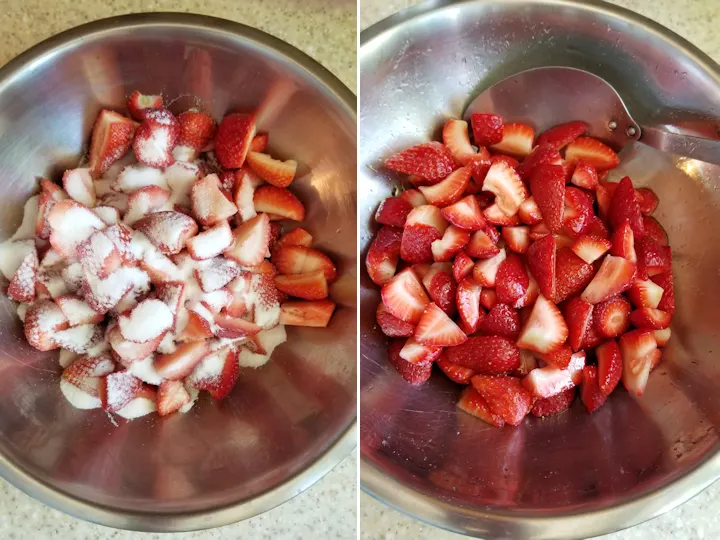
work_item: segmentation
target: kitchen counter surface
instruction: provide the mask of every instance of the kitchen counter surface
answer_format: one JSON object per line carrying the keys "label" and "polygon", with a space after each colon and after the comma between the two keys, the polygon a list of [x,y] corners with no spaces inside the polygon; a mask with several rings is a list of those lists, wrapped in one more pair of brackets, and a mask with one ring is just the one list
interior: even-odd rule
{"label": "kitchen counter surface", "polygon": [[[356,5],[354,0],[204,0],[115,0],[108,2],[97,0],[28,0],[22,3],[5,2],[0,17],[0,66],[36,43],[59,32],[89,21],[132,12],[163,11],[182,11],[222,17],[261,29],[292,44],[320,62],[337,76],[354,92],[356,88]],[[49,540],[54,539],[85,540],[235,540],[239,538],[289,540],[300,538],[356,539],[356,451],[350,456],[310,489],[286,503],[264,514],[237,524],[201,532],[174,534],[139,534],[102,527],[73,518],[40,504],[0,479],[0,540]]]}
{"label": "kitchen counter surface", "polygon": [[[685,504],[655,519],[627,530],[600,537],[603,540],[695,540],[720,538],[720,481]],[[669,28],[688,40],[712,57],[716,62],[720,62],[720,35],[717,31],[717,22],[720,18],[720,3],[715,0],[613,0],[611,2],[642,14]],[[366,540],[454,540],[464,536],[443,531],[415,520],[390,508],[362,492],[360,499],[361,539]],[[363,29],[402,9],[421,2],[411,0],[364,0],[359,25]]]}

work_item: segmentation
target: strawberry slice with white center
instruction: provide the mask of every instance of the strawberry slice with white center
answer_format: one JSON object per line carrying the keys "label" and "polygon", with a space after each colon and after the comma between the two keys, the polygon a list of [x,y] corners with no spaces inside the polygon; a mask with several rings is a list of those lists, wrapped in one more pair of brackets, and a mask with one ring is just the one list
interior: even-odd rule
{"label": "strawberry slice with white center", "polygon": [[95,207],[97,199],[92,175],[90,168],[79,168],[77,169],[69,169],[63,175],[63,187],[68,196],[81,204],[90,208]]}
{"label": "strawberry slice with white center", "polygon": [[58,332],[67,328],[70,324],[58,306],[51,300],[45,300],[37,300],[29,306],[25,315],[24,327],[24,331],[26,339],[31,346],[41,351],[48,351],[61,347],[54,341],[54,335]]}
{"label": "strawberry slice with white center", "polygon": [[629,302],[622,296],[618,295],[595,305],[593,311],[593,322],[595,329],[600,337],[607,338],[614,338],[624,333],[628,328],[630,324],[630,314],[632,309]]}
{"label": "strawberry slice with white center", "polygon": [[[457,404],[458,409],[478,418],[486,423],[499,428],[504,426],[505,423],[502,417],[490,411],[487,403],[480,393],[473,387],[464,389]],[[448,376],[453,380],[454,378],[449,375]]]}
{"label": "strawberry slice with white center", "polygon": [[450,261],[456,253],[462,250],[470,240],[470,233],[453,225],[446,229],[442,239],[433,241],[431,245],[434,260],[441,262]]}
{"label": "strawberry slice with white center", "polygon": [[635,307],[640,308],[658,308],[663,295],[664,289],[660,286],[652,281],[646,280],[635,279],[632,285],[627,292],[627,296]]}
{"label": "strawberry slice with white center", "polygon": [[230,248],[234,240],[233,232],[230,227],[227,221],[221,221],[209,229],[187,240],[186,245],[188,251],[193,259],[198,260],[203,260],[210,259],[219,255]]}
{"label": "strawberry slice with white center", "polygon": [[515,226],[520,224],[520,220],[517,215],[509,216],[503,212],[497,204],[492,204],[484,210],[483,214],[487,222],[496,226]]}
{"label": "strawberry slice with white center", "polygon": [[98,324],[104,319],[103,315],[98,313],[91,308],[89,304],[77,296],[66,295],[59,297],[55,300],[61,310],[68,321],[71,327],[87,324]]}
{"label": "strawberry slice with white center", "polygon": [[441,209],[441,215],[451,224],[459,228],[472,231],[483,229],[487,226],[486,221],[475,196],[469,195],[459,201]]}
{"label": "strawberry slice with white center", "polygon": [[417,324],[414,334],[415,339],[421,344],[435,346],[444,347],[458,345],[466,341],[467,337],[463,331],[454,323],[450,317],[434,303],[430,303],[426,307],[420,319]]}
{"label": "strawberry slice with white center", "polygon": [[440,357],[443,349],[442,347],[423,344],[419,342],[414,338],[410,338],[406,342],[398,354],[400,358],[414,365],[425,365],[431,363]]}
{"label": "strawberry slice with white center", "polygon": [[128,367],[134,362],[142,360],[156,351],[162,339],[162,335],[154,340],[141,343],[132,342],[123,338],[118,325],[111,325],[107,331],[107,336],[115,357],[124,365]]}
{"label": "strawberry slice with white center", "polygon": [[598,176],[597,172],[593,166],[581,160],[576,163],[571,179],[571,183],[576,186],[582,188],[593,191],[598,187]]}
{"label": "strawberry slice with white center", "polygon": [[270,239],[270,222],[267,214],[260,214],[255,217],[243,223],[234,230],[234,242],[232,246],[224,252],[225,256],[233,260],[243,266],[255,266],[259,264],[264,260],[267,253]]}
{"label": "strawberry slice with white center", "polygon": [[118,320],[121,335],[127,340],[137,343],[143,343],[154,340],[162,336],[170,329],[173,324],[174,318],[173,314],[169,307],[162,301],[158,299],[146,299],[138,304],[129,314],[121,315]]}
{"label": "strawberry slice with white center", "polygon": [[159,375],[165,379],[172,380],[181,380],[191,373],[196,366],[209,351],[209,347],[206,341],[193,342],[180,344],[174,352],[167,354],[160,354],[155,356],[153,363],[155,369]]}
{"label": "strawberry slice with white center", "polygon": [[404,191],[400,195],[400,197],[405,200],[409,203],[414,207],[422,206],[428,204],[427,201],[420,191],[413,189],[409,189]]}
{"label": "strawberry slice with white center", "polygon": [[495,287],[497,274],[499,266],[506,258],[507,254],[505,249],[501,249],[496,255],[488,259],[477,261],[473,269],[473,277],[477,283],[484,287]]}
{"label": "strawberry slice with white center", "polygon": [[315,327],[327,327],[329,323],[336,306],[336,304],[329,300],[308,301],[302,300],[296,301],[288,301],[281,303],[280,310],[279,324],[292,326]]}
{"label": "strawberry slice with white center", "polygon": [[562,345],[568,337],[568,328],[559,309],[541,294],[537,300],[517,342],[518,347],[544,354],[550,353]]}
{"label": "strawberry slice with white center", "polygon": [[288,160],[284,161],[272,158],[269,154],[250,151],[247,156],[247,162],[250,168],[263,180],[269,184],[280,188],[284,188],[290,185],[295,178],[297,170],[297,162],[294,160]]}
{"label": "strawberry slice with white center", "polygon": [[335,265],[329,257],[320,251],[313,248],[289,245],[281,247],[273,251],[272,258],[272,262],[275,266],[280,274],[289,275],[304,274],[319,270],[323,271],[327,280],[332,283],[337,277],[337,271]]}
{"label": "strawberry slice with white center", "polygon": [[418,188],[428,202],[433,205],[439,207],[447,206],[456,202],[461,198],[467,186],[470,179],[470,167],[462,167],[449,174],[446,178],[435,184],[427,186],[421,186]]}
{"label": "strawberry slice with white center", "polygon": [[137,123],[130,119],[110,110],[102,109],[99,114],[93,127],[88,166],[96,176],[101,175],[109,169],[112,164],[124,156],[128,151],[132,143]]}
{"label": "strawberry slice with white center", "polygon": [[617,257],[609,255],[604,258],[598,271],[582,293],[581,298],[588,303],[595,304],[599,303],[623,292],[631,287],[634,281],[636,270],[636,265],[621,257]]}
{"label": "strawberry slice with white center", "polygon": [[100,395],[103,407],[109,412],[116,412],[128,404],[136,397],[142,386],[142,381],[126,370],[122,370],[107,375],[101,379],[100,391]]}
{"label": "strawberry slice with white center", "polygon": [[180,126],[174,115],[166,109],[158,108],[154,109],[146,109],[143,114],[143,120],[137,130],[132,144],[135,155],[139,162],[151,167],[163,168],[172,165],[174,161],[172,151],[175,146],[180,133]]}
{"label": "strawberry slice with white center", "polygon": [[154,186],[160,187],[164,189],[168,188],[167,181],[161,169],[141,164],[127,165],[117,176],[111,187],[113,191],[126,193],[128,195],[143,187]]}
{"label": "strawberry slice with white center", "polygon": [[489,229],[475,231],[470,238],[465,250],[468,256],[474,258],[480,258],[485,259],[493,257],[500,253],[500,249],[489,235],[488,236]]}
{"label": "strawberry slice with white center", "polygon": [[215,316],[214,322],[216,326],[215,333],[219,338],[238,339],[253,336],[259,333],[263,329],[256,324],[243,319],[231,317],[221,313]]}
{"label": "strawberry slice with white center", "polygon": [[[278,240],[276,244],[277,248],[287,245],[296,245],[306,247],[311,247],[313,241],[313,237],[309,232],[302,228],[299,227],[282,235]],[[399,249],[399,243],[398,245],[398,251]]]}
{"label": "strawberry slice with white center", "polygon": [[584,350],[572,355],[570,362],[567,368],[560,368],[549,365],[545,367],[532,370],[526,377],[522,379],[522,386],[538,398],[547,398],[560,393],[579,384],[582,380],[582,374],[586,358]]}
{"label": "strawberry slice with white center", "polygon": [[384,285],[381,292],[382,300],[392,315],[402,320],[413,324],[417,324],[430,301],[426,294],[422,284],[415,273],[412,268],[406,268],[391,279],[388,283]]}
{"label": "strawberry slice with white center", "polygon": [[103,221],[89,209],[74,201],[64,200],[56,203],[46,218],[51,229],[50,242],[53,248],[64,256],[72,258],[76,256],[77,247],[91,235],[95,230],[102,229],[106,227]]}
{"label": "strawberry slice with white center", "polygon": [[[132,225],[137,221],[147,215],[157,211],[164,207],[170,199],[171,195],[170,191],[159,186],[152,185],[143,187],[130,194],[128,198],[128,210],[123,219],[124,223],[128,225]],[[98,207],[94,211],[98,213]]]}
{"label": "strawberry slice with white center", "polygon": [[503,135],[501,141],[490,146],[491,149],[499,153],[509,154],[518,157],[523,157],[528,155],[532,151],[535,135],[534,129],[530,126],[522,123],[506,123],[503,127]]}
{"label": "strawberry slice with white center", "polygon": [[37,252],[33,245],[32,250],[23,258],[17,270],[10,281],[7,292],[8,297],[18,302],[24,302],[28,303],[34,301],[36,294],[36,285],[38,278],[38,268],[39,264]]}
{"label": "strawberry slice with white center", "polygon": [[485,314],[480,309],[480,297],[482,289],[473,279],[467,277],[458,283],[456,294],[456,301],[457,307],[463,326],[463,330],[468,334],[475,333],[481,321]]}
{"label": "strawberry slice with white center", "polygon": [[661,310],[648,307],[643,307],[632,312],[629,316],[630,321],[636,328],[643,329],[650,329],[661,330],[669,327],[671,322],[672,316],[671,314]]}
{"label": "strawberry slice with white center", "polygon": [[329,292],[327,280],[322,269],[304,274],[288,275],[281,275],[275,276],[275,285],[279,291],[294,297],[310,300],[319,300],[327,298]]}
{"label": "strawberry slice with white center", "polygon": [[196,266],[193,270],[193,274],[203,292],[207,293],[215,291],[224,287],[239,275],[240,270],[234,261],[221,257],[215,257],[215,258],[204,261]]}
{"label": "strawberry slice with white center", "polygon": [[581,121],[572,121],[552,127],[539,135],[536,142],[537,146],[547,146],[555,150],[560,150],[582,135],[586,133],[588,129],[588,125]]}
{"label": "strawberry slice with white center", "polygon": [[518,213],[520,206],[529,195],[516,170],[503,162],[497,161],[490,168],[485,178],[482,190],[491,192],[496,195],[495,203],[506,216],[513,216]]}
{"label": "strawberry slice with white center", "polygon": [[539,208],[534,198],[530,196],[522,202],[518,211],[518,216],[522,222],[528,225],[534,225],[540,223],[543,219]]}
{"label": "strawberry slice with white center", "polygon": [[664,328],[666,329],[655,330],[653,333],[657,343],[658,347],[665,347],[670,339],[672,333],[670,328]]}
{"label": "strawberry slice with white center", "polygon": [[391,170],[410,175],[416,175],[433,183],[447,177],[455,168],[455,162],[449,150],[442,144],[438,142],[432,142],[416,145],[390,157],[385,162],[385,166]]}
{"label": "strawberry slice with white center", "polygon": [[570,163],[574,163],[581,161],[593,166],[599,173],[616,167],[619,163],[619,157],[611,148],[597,140],[589,137],[579,137],[568,145],[565,151],[565,159]]}
{"label": "strawberry slice with white center", "polygon": [[197,234],[198,226],[192,218],[180,212],[174,211],[162,211],[148,215],[136,222],[134,228],[143,233],[160,252],[166,255],[176,254],[183,250],[188,240]]}
{"label": "strawberry slice with white center", "polygon": [[457,163],[462,166],[466,165],[477,153],[470,142],[467,122],[457,119],[449,119],[446,123],[443,129],[442,136],[443,142]]}
{"label": "strawberry slice with white center", "polygon": [[222,190],[220,180],[216,174],[210,174],[199,180],[194,183],[191,189],[190,195],[192,212],[193,216],[204,226],[211,226],[220,221],[225,220],[237,213],[237,208],[228,195]]}
{"label": "strawberry slice with white center", "polygon": [[654,353],[657,349],[657,344],[652,330],[634,330],[621,336],[619,343],[623,365],[622,376],[623,385],[631,395],[642,396],[645,389],[654,358]]}
{"label": "strawberry slice with white center", "polygon": [[147,95],[141,94],[137,89],[130,94],[127,103],[128,111],[133,118],[139,121],[143,120],[145,115],[144,114],[145,109],[163,108],[163,99],[161,95]]}
{"label": "strawberry slice with white center", "polygon": [[583,235],[576,239],[571,248],[574,253],[584,261],[589,264],[593,263],[609,251],[612,245],[610,241],[606,239],[598,237]]}
{"label": "strawberry slice with white center", "polygon": [[297,221],[303,221],[305,217],[305,209],[302,203],[293,193],[286,189],[277,187],[270,185],[260,186],[255,192],[253,199],[255,210],[258,213],[264,212],[272,215],[271,220],[287,219]]}
{"label": "strawberry slice with white center", "polygon": [[508,248],[515,253],[522,254],[526,253],[530,245],[529,227],[525,226],[516,226],[514,227],[503,227],[501,234],[506,243]]}
{"label": "strawberry slice with white center", "polygon": [[166,416],[174,412],[178,411],[191,402],[191,398],[183,382],[178,379],[173,381],[162,381],[158,387],[157,396],[157,411],[160,416]]}
{"label": "strawberry slice with white center", "polygon": [[233,348],[229,347],[225,347],[210,354],[203,359],[188,377],[186,382],[191,386],[200,390],[205,390],[209,392],[214,399],[219,400],[223,399],[229,395],[235,386],[240,375],[237,355],[237,351]]}
{"label": "strawberry slice with white center", "polygon": [[256,120],[254,115],[248,114],[235,113],[225,116],[218,127],[215,139],[215,152],[218,159],[223,168],[228,169],[237,169],[242,167],[248,155],[249,148],[256,132]]}
{"label": "strawberry slice with white center", "polygon": [[[372,281],[379,286],[383,286],[394,276],[396,271],[400,253],[400,248],[402,237],[402,230],[394,227],[384,226],[379,230],[368,251],[366,259],[366,269]],[[294,244],[283,243],[281,238],[278,244],[278,249]]]}

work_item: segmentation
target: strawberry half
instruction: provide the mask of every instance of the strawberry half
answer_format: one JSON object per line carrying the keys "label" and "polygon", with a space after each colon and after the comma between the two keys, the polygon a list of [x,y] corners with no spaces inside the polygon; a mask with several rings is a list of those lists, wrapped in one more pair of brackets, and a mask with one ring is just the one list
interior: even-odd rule
{"label": "strawberry half", "polygon": [[293,160],[288,160],[284,161],[273,158],[267,154],[250,151],[247,154],[247,162],[252,171],[259,177],[266,182],[272,185],[280,188],[284,188],[290,185],[293,181],[295,177],[297,169],[297,162]]}
{"label": "strawberry half", "polygon": [[413,324],[418,323],[425,309],[426,305],[430,302],[420,281],[414,271],[410,268],[406,268],[395,276],[383,286],[381,293],[383,303],[386,305],[391,314],[403,321],[409,322]]}
{"label": "strawberry half", "polygon": [[583,161],[580,161],[576,163],[571,179],[571,183],[576,186],[582,188],[593,191],[598,187],[598,176],[597,172],[593,166]]}
{"label": "strawberry half", "polygon": [[531,152],[535,136],[534,130],[531,126],[521,123],[508,123],[503,125],[503,135],[501,141],[490,146],[496,152],[522,157],[527,156]]}
{"label": "strawberry half", "polygon": [[613,230],[620,228],[624,223],[628,223],[632,230],[636,241],[642,239],[644,235],[644,226],[640,210],[630,178],[626,176],[619,183],[611,200],[607,218],[610,225]]}
{"label": "strawberry half", "polygon": [[519,379],[507,376],[492,377],[481,375],[476,375],[471,380],[473,388],[484,398],[491,412],[501,417],[505,423],[517,426],[527,414],[532,406],[533,399],[530,393],[522,387]]}
{"label": "strawberry half", "polygon": [[517,255],[513,253],[508,253],[505,259],[499,264],[495,280],[495,286],[498,302],[506,304],[513,304],[525,295],[529,286],[529,277],[522,259]]}
{"label": "strawberry half", "polygon": [[564,343],[568,336],[568,328],[559,309],[541,294],[537,300],[532,310],[530,317],[524,326],[517,342],[518,347],[545,354],[550,353]]}
{"label": "strawberry half", "polygon": [[446,178],[455,169],[455,163],[452,155],[444,145],[438,142],[431,142],[414,146],[392,156],[385,161],[385,166],[389,169],[409,175],[415,175],[433,182]]}
{"label": "strawberry half", "polygon": [[491,166],[485,178],[482,189],[496,195],[495,203],[504,214],[508,216],[513,216],[518,213],[521,204],[526,199],[528,195],[524,185],[515,169],[503,162],[498,161]]}
{"label": "strawberry half", "polygon": [[619,382],[622,376],[622,360],[619,346],[615,340],[609,340],[600,345],[595,351],[598,363],[598,383],[601,391],[607,396],[613,391]]}
{"label": "strawberry half", "polygon": [[131,147],[137,124],[130,119],[110,110],[102,109],[99,114],[94,124],[88,161],[88,166],[96,177],[106,172],[112,164],[124,156]]}
{"label": "strawberry half", "polygon": [[628,328],[631,322],[630,315],[632,308],[629,302],[623,296],[619,295],[594,305],[593,314],[593,323],[598,334],[604,338],[614,338],[624,333]]}
{"label": "strawberry half", "polygon": [[646,328],[659,330],[667,328],[670,326],[672,315],[664,311],[647,307],[640,308],[629,314],[629,321],[637,328],[642,329]]}
{"label": "strawberry half", "polygon": [[585,366],[583,370],[583,380],[581,386],[580,396],[589,413],[593,412],[603,404],[607,400],[607,395],[600,389],[599,382],[598,371],[595,366]]}
{"label": "strawberry half", "polygon": [[475,258],[480,258],[485,259],[493,257],[500,253],[500,249],[493,240],[487,233],[486,230],[477,230],[471,236],[465,250],[468,256]]}
{"label": "strawberry half", "polygon": [[243,165],[247,156],[249,148],[256,131],[255,119],[254,115],[235,113],[228,115],[223,119],[218,127],[215,142],[215,153],[222,167],[226,169],[238,169]]}
{"label": "strawberry half", "polygon": [[478,391],[472,387],[467,387],[461,394],[457,404],[457,408],[469,414],[478,418],[486,423],[499,428],[504,426],[505,422],[501,416],[492,412],[489,407],[486,401]]}
{"label": "strawberry half", "polygon": [[457,119],[449,119],[443,128],[442,137],[443,142],[457,163],[462,166],[467,165],[471,158],[477,155],[470,142],[467,122]]}
{"label": "strawberry half", "polygon": [[604,258],[600,268],[582,293],[581,298],[586,301],[592,304],[596,304],[619,294],[630,288],[633,284],[636,272],[636,268],[634,264],[623,258],[609,255]]}
{"label": "strawberry half", "polygon": [[619,157],[611,148],[597,140],[589,137],[579,137],[568,145],[565,151],[565,159],[570,163],[575,163],[579,161],[583,161],[593,166],[600,172],[615,168],[619,163]]}
{"label": "strawberry half", "polygon": [[419,343],[432,346],[447,347],[458,345],[466,341],[467,337],[463,331],[450,319],[446,313],[433,303],[429,303],[426,307],[415,329],[414,336]]}
{"label": "strawberry half", "polygon": [[443,207],[457,202],[463,195],[470,178],[470,168],[466,167],[462,167],[452,172],[444,179],[432,185],[422,186],[418,188],[429,203],[438,207]]}
{"label": "strawberry half", "polygon": [[576,255],[568,248],[560,248],[556,254],[556,293],[554,301],[559,303],[583,290],[592,281],[595,274],[595,270],[594,266],[586,263]]}
{"label": "strawberry half", "polygon": [[646,280],[635,279],[632,285],[628,290],[627,295],[634,306],[638,308],[658,308],[663,296],[663,288],[652,281]]}
{"label": "strawberry half", "polygon": [[409,213],[403,233],[400,255],[402,259],[412,264],[433,261],[432,244],[435,240],[441,239],[448,225],[437,207],[430,205],[416,207]]}
{"label": "strawberry half", "polygon": [[432,369],[432,362],[427,362],[420,364],[416,364],[409,362],[399,355],[407,340],[399,339],[391,339],[387,348],[388,361],[405,380],[411,384],[421,384],[427,381],[430,377]]}
{"label": "strawberry half", "polygon": [[294,326],[311,327],[327,327],[336,307],[335,303],[327,299],[325,300],[310,301],[300,300],[283,302],[280,307],[281,311],[280,313],[279,324]]}
{"label": "strawberry half", "polygon": [[380,302],[376,312],[376,320],[382,332],[389,337],[409,337],[413,335],[415,326],[392,315],[384,303]]}
{"label": "strawberry half", "polygon": [[622,375],[623,384],[631,395],[642,396],[647,382],[654,358],[654,353],[657,349],[657,344],[653,332],[649,330],[634,330],[623,335],[619,341],[620,350],[623,364]]}
{"label": "strawberry half", "polygon": [[475,262],[463,251],[460,251],[455,257],[453,264],[453,276],[456,282],[459,283],[466,277],[472,274]]}
{"label": "strawberry half", "polygon": [[466,385],[470,384],[471,377],[476,374],[471,370],[450,362],[442,356],[436,361],[436,365],[445,373],[445,375],[455,383]]}
{"label": "strawberry half", "polygon": [[612,245],[610,241],[599,237],[583,235],[576,239],[571,248],[574,253],[585,262],[589,264],[593,263],[609,251]]}
{"label": "strawberry half", "polygon": [[535,144],[539,146],[544,145],[556,150],[560,150],[588,131],[588,125],[581,121],[573,121],[563,124],[557,125],[547,130],[539,135]]}
{"label": "strawberry half", "polygon": [[562,369],[554,366],[548,366],[532,370],[527,376],[522,379],[522,385],[534,396],[538,398],[547,398],[574,387],[581,383],[582,377],[582,372],[585,365],[585,353],[581,351],[572,355],[570,363],[567,368]]}
{"label": "strawberry half", "polygon": [[471,336],[463,344],[447,348],[445,352],[445,358],[450,362],[472,370],[477,373],[487,375],[498,375],[515,371],[520,365],[520,351],[513,341],[506,338],[495,336]]}
{"label": "strawberry half", "polygon": [[473,113],[471,116],[471,125],[475,144],[480,147],[490,146],[501,142],[503,138],[503,120],[501,116],[492,114]]}
{"label": "strawberry half", "polygon": [[497,275],[500,264],[504,261],[507,255],[505,249],[501,249],[498,254],[491,258],[479,261],[475,265],[473,269],[473,277],[477,283],[484,287],[489,287],[494,288],[496,284]]}
{"label": "strawberry half", "polygon": [[581,349],[583,342],[593,323],[593,306],[578,297],[573,297],[566,302],[563,309],[563,314],[568,327],[568,343],[575,352]]}
{"label": "strawberry half", "polygon": [[480,296],[482,288],[471,278],[466,277],[458,283],[456,294],[456,304],[463,327],[466,334],[471,334],[476,332],[481,321],[484,317],[484,313],[480,308]]}
{"label": "strawberry half", "polygon": [[442,239],[433,241],[431,247],[434,260],[438,262],[444,262],[452,260],[453,256],[464,248],[470,239],[470,232],[451,225],[446,229]]}
{"label": "strawberry half", "polygon": [[[400,253],[400,248],[402,237],[402,229],[385,226],[379,230],[368,251],[366,258],[366,269],[371,280],[377,285],[382,286],[386,284],[395,274]],[[291,244],[284,243],[281,238],[278,244],[278,249]]]}
{"label": "strawberry half", "polygon": [[281,275],[275,276],[275,285],[278,290],[290,296],[308,300],[320,300],[326,298],[329,293],[327,280],[322,269],[315,271],[303,274],[289,275]]}
{"label": "strawberry half", "polygon": [[441,209],[441,215],[450,223],[459,228],[472,231],[483,229],[487,226],[483,213],[478,204],[476,197],[472,195],[468,195],[459,201]]}
{"label": "strawberry half", "polygon": [[530,244],[527,253],[527,261],[530,272],[535,279],[543,295],[548,298],[555,298],[556,292],[556,245],[552,236],[546,236]]}
{"label": "strawberry half", "polygon": [[503,227],[501,235],[503,239],[506,243],[508,248],[515,253],[522,254],[526,253],[530,245],[529,227],[525,226],[517,226],[513,227]]}
{"label": "strawberry half", "polygon": [[556,415],[569,409],[576,396],[576,392],[574,386],[550,397],[537,399],[534,402],[531,412],[535,417],[544,417]]}
{"label": "strawberry half", "polygon": [[414,364],[428,364],[433,362],[442,355],[443,348],[438,346],[426,345],[418,342],[415,338],[412,337],[406,341],[400,352],[400,358]]}
{"label": "strawberry half", "polygon": [[542,164],[535,168],[530,178],[530,187],[532,195],[539,209],[545,223],[551,232],[558,233],[562,230],[565,195],[565,180],[562,166]]}
{"label": "strawberry half", "polygon": [[375,215],[375,219],[378,223],[391,226],[402,227],[405,225],[408,215],[413,208],[411,204],[401,197],[387,197],[380,205]]}
{"label": "strawberry half", "polygon": [[504,337],[513,340],[518,338],[520,331],[520,320],[517,310],[506,304],[495,303],[487,314],[482,318],[477,330],[486,335]]}

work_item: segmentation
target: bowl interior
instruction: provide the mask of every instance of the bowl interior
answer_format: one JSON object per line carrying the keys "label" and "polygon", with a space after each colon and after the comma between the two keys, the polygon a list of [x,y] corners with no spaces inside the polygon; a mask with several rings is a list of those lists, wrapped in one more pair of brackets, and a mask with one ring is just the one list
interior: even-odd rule
{"label": "bowl interior", "polygon": [[[128,94],[136,88],[144,93],[162,93],[177,113],[197,104],[219,119],[230,110],[258,110],[260,130],[270,132],[270,152],[281,158],[295,158],[301,165],[293,188],[307,208],[306,225],[317,245],[336,260],[341,277],[332,287],[331,296],[339,305],[328,330],[288,328],[288,342],[276,350],[271,361],[259,370],[244,369],[232,397],[220,403],[204,398],[190,413],[161,419],[154,415],[115,425],[102,410],[79,411],[68,404],[59,391],[57,353],[41,354],[27,346],[12,304],[2,295],[0,304],[0,470],[22,487],[67,511],[68,496],[83,517],[122,527],[162,529],[197,528],[223,524],[208,516],[192,523],[181,520],[189,515],[226,508],[251,499],[293,479],[284,496],[223,516],[225,522],[247,517],[298,493],[335,464],[328,462],[308,475],[297,477],[341,439],[345,441],[342,456],[353,447],[347,435],[356,415],[356,213],[355,209],[356,129],[351,94],[319,66],[288,46],[260,32],[216,19],[165,15],[128,17],[93,24],[57,39],[38,56],[20,59],[2,72],[0,82],[0,241],[8,237],[20,222],[23,203],[36,189],[37,176],[58,179],[63,169],[75,166],[85,149],[95,117],[102,107],[123,110]],[[97,515],[85,503],[110,512]],[[25,474],[44,485],[41,490]]]}
{"label": "bowl interior", "polygon": [[[720,239],[720,168],[664,155],[638,143],[622,152],[622,166],[609,177],[615,182],[627,173],[638,185],[651,187],[661,199],[655,216],[668,232],[673,250],[677,309],[672,328],[673,336],[641,399],[634,400],[621,388],[591,417],[578,400],[569,412],[549,419],[527,418],[520,427],[495,429],[454,408],[460,389],[437,372],[424,387],[407,385],[386,361],[385,338],[374,323],[379,292],[364,272],[361,276],[361,446],[364,487],[376,496],[427,521],[482,536],[556,538],[589,536],[642,521],[692,495],[719,475],[718,459],[688,486],[672,491],[668,487],[717,454],[720,401],[716,398],[720,372],[716,356],[720,346],[717,272],[720,254],[714,247]],[[610,7],[561,1],[463,2],[432,9],[418,9],[379,24],[364,35],[361,49],[360,196],[360,247],[363,257],[377,228],[372,217],[379,202],[406,180],[383,168],[383,159],[405,147],[437,138],[447,117],[461,117],[465,106],[484,88],[520,70],[556,64],[585,69],[605,78],[620,92],[637,122],[664,123],[668,118],[698,120],[720,113],[720,79],[716,65],[645,21]],[[654,492],[667,487],[667,495],[640,511],[571,521],[541,521],[548,517],[580,515],[609,508]],[[510,121],[533,120],[529,118],[506,118]]]}

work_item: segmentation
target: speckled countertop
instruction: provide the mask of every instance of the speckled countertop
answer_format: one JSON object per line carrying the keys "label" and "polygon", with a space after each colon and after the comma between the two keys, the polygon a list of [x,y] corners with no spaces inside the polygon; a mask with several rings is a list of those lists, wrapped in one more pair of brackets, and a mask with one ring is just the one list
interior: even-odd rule
{"label": "speckled countertop", "polygon": [[[660,517],[622,532],[599,537],[603,540],[695,540],[720,538],[720,482],[719,481],[692,500]],[[717,30],[717,23],[720,19],[720,2],[716,0],[610,0],[611,2],[642,14],[673,30],[710,55],[715,61],[720,62],[720,34]],[[388,540],[452,540],[464,537],[423,524],[380,503],[362,492],[360,499],[361,538],[365,540],[377,539]],[[416,0],[363,0],[359,25],[363,29],[401,9],[420,3]]]}
{"label": "speckled countertop", "polygon": [[[342,80],[352,91],[356,91],[356,5],[354,0],[116,0],[109,2],[98,0],[27,0],[23,3],[4,2],[0,16],[0,65],[4,64],[19,53],[51,35],[89,21],[120,14],[148,11],[177,11],[198,13],[231,19],[266,31],[292,44],[316,59]],[[235,540],[239,538],[286,540],[301,538],[352,539],[356,538],[356,470],[357,458],[355,452],[314,486],[285,504],[255,518],[233,525],[201,532],[177,534],[138,534],[97,526],[72,518],[38,503],[0,479],[0,540],[48,540],[53,539],[82,540]]]}

